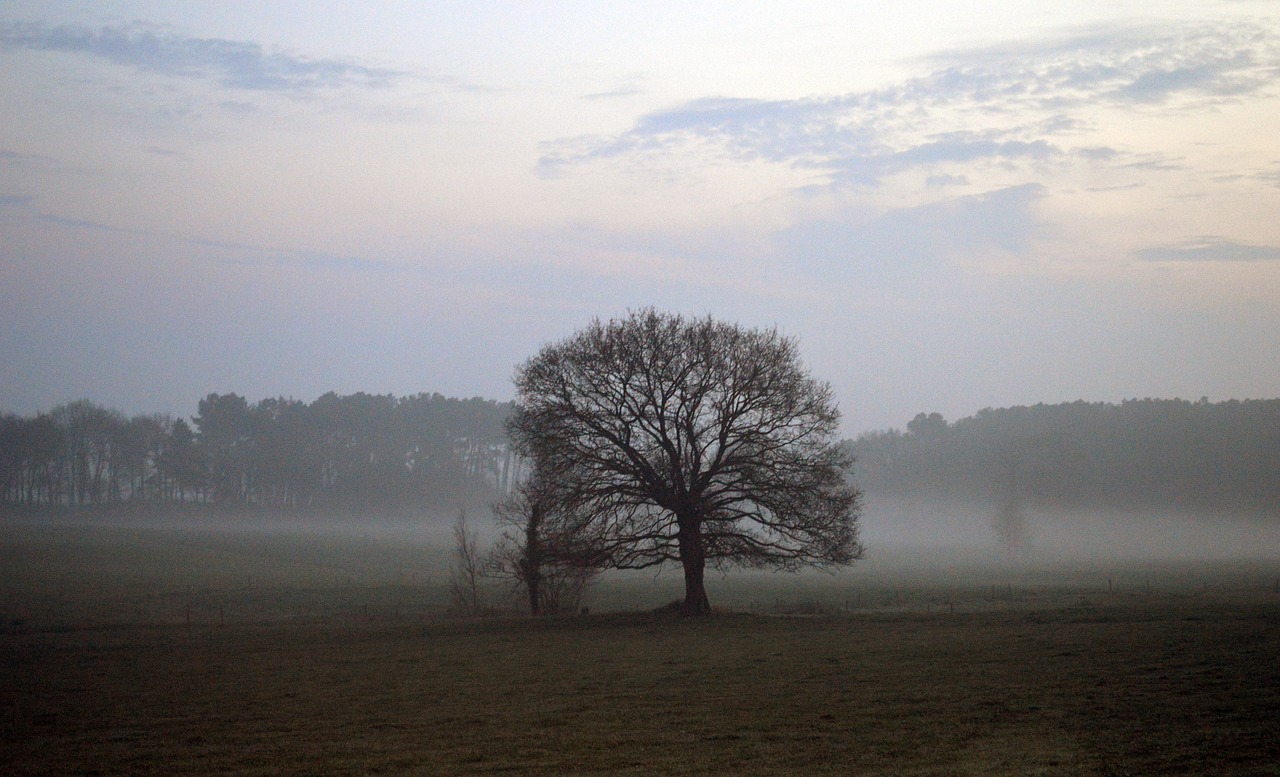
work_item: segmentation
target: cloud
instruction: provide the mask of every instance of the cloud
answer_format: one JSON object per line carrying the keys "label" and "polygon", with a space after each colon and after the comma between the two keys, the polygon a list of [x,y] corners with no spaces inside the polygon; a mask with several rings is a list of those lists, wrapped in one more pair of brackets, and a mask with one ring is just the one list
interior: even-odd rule
{"label": "cloud", "polygon": [[1156,102],[1164,100],[1178,92],[1195,91],[1212,94],[1225,95],[1237,94],[1249,91],[1255,85],[1248,80],[1225,78],[1221,65],[1198,65],[1200,66],[1146,72],[1116,90],[1113,94],[1124,99],[1140,102]]}
{"label": "cloud", "polygon": [[1064,150],[1042,139],[1033,141],[1005,140],[972,137],[965,133],[958,133],[954,136],[913,146],[898,152],[876,155],[855,156],[831,165],[837,172],[834,180],[862,184],[874,184],[883,177],[909,169],[933,167],[945,163],[970,163],[985,160],[1009,161],[1026,160],[1046,160],[1064,155]]}
{"label": "cloud", "polygon": [[278,50],[270,51],[253,42],[191,37],[139,27],[108,26],[96,29],[75,25],[51,26],[33,23],[0,23],[0,47],[85,54],[122,66],[169,76],[213,81],[225,87],[241,90],[299,94],[340,87],[384,87],[408,74],[400,71],[373,67],[338,59],[310,58]]}
{"label": "cloud", "polygon": [[1128,154],[1105,146],[1069,147],[1061,141],[1090,127],[1079,115],[1104,106],[1123,109],[1170,105],[1179,110],[1268,91],[1280,66],[1280,37],[1272,30],[1247,23],[1188,26],[1129,27],[1089,30],[1059,39],[947,53],[923,61],[927,74],[871,91],[795,99],[771,100],[720,96],[696,99],[639,117],[632,127],[618,134],[569,137],[544,144],[537,171],[547,178],[563,174],[571,167],[643,155],[677,153],[686,148],[718,148],[734,160],[770,162],[823,171],[836,183],[872,185],[902,170],[981,162],[1040,163],[1055,159],[1167,169],[1177,166],[1162,158]]}
{"label": "cloud", "polygon": [[809,268],[813,274],[825,276],[834,268],[845,275],[852,273],[858,282],[833,284],[837,288],[858,288],[870,284],[890,287],[923,282],[941,282],[938,269],[948,263],[972,264],[995,258],[1028,256],[1039,229],[1032,207],[1047,194],[1043,185],[1028,184],[912,207],[893,209],[864,222],[843,218],[809,220],[789,227],[776,235],[777,253],[791,266]]}
{"label": "cloud", "polygon": [[1138,182],[1132,182],[1128,183],[1109,186],[1086,187],[1085,191],[1093,193],[1104,193],[1137,189],[1142,188],[1145,184]]}
{"label": "cloud", "polygon": [[101,222],[64,216],[42,210],[36,206],[35,197],[24,195],[0,195],[0,207],[26,213],[28,217],[42,223],[73,230],[123,235],[149,239],[157,239],[186,247],[214,249],[215,253],[205,255],[216,263],[240,266],[285,266],[377,274],[412,272],[416,265],[409,263],[328,253],[304,249],[284,248],[195,237],[155,230],[115,226]]}
{"label": "cloud", "polygon": [[53,158],[46,156],[29,154],[18,152],[8,149],[0,149],[0,163],[5,163],[16,166],[43,165],[57,162]]}
{"label": "cloud", "polygon": [[1159,153],[1145,153],[1132,156],[1129,160],[1118,165],[1123,168],[1153,171],[1170,171],[1186,169],[1186,164],[1182,159],[1168,157]]}
{"label": "cloud", "polygon": [[1280,246],[1253,245],[1234,242],[1221,237],[1207,236],[1180,244],[1154,247],[1136,252],[1136,257],[1144,261],[1163,262],[1243,262],[1280,261]]}
{"label": "cloud", "polygon": [[[1279,55],[1275,31],[1251,22],[1215,22],[1195,24],[1099,27],[1052,39],[946,53],[930,60],[943,66],[952,86],[977,102],[1018,102],[1029,105],[1069,107],[1089,102],[1148,104],[1179,98],[1215,98],[1236,96],[1267,89],[1272,82]],[[937,73],[919,82],[926,94]]]}
{"label": "cloud", "polygon": [[41,221],[59,226],[96,231],[112,232],[132,234],[151,234],[113,226],[89,220],[70,218],[43,212],[34,212],[34,217]]}
{"label": "cloud", "polygon": [[645,90],[635,87],[622,87],[612,90],[581,95],[581,99],[589,101],[623,98],[641,95],[645,93]]}
{"label": "cloud", "polygon": [[257,111],[258,107],[251,102],[241,101],[221,101],[218,106],[229,113],[244,115],[253,113]]}
{"label": "cloud", "polygon": [[545,176],[554,176],[569,166],[616,158],[635,153],[657,153],[673,151],[691,141],[704,140],[722,144],[734,157],[793,163],[807,162],[817,163],[826,158],[854,153],[875,139],[870,134],[862,137],[848,127],[836,126],[833,120],[842,110],[843,100],[783,100],[769,101],[741,98],[707,97],[688,102],[667,110],[650,113],[639,118],[633,128],[616,136],[586,136],[545,143],[537,170]]}
{"label": "cloud", "polygon": [[1280,163],[1276,163],[1271,169],[1257,173],[1254,177],[1259,180],[1275,186],[1280,187]]}
{"label": "cloud", "polygon": [[283,266],[325,270],[345,271],[358,274],[376,274],[405,273],[414,269],[414,265],[398,262],[335,254],[299,249],[279,249],[262,246],[203,239],[176,238],[190,245],[216,249],[222,254],[219,263],[240,266]]}

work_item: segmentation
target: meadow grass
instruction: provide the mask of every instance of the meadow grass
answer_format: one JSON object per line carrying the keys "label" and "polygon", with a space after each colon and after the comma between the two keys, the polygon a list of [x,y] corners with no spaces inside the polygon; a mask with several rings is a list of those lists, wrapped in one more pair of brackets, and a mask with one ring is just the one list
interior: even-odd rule
{"label": "meadow grass", "polygon": [[[1146,565],[1075,571],[954,569],[949,576],[780,579],[751,575],[720,581],[721,599],[756,605],[759,612],[728,612],[692,620],[647,611],[670,594],[670,581],[624,578],[602,582],[588,617],[445,619],[439,552],[397,538],[280,536],[80,527],[7,527],[0,532],[0,734],[0,772],[7,774],[929,774],[1280,774],[1280,595],[1266,561],[1243,566]],[[204,602],[188,620],[188,601]]]}

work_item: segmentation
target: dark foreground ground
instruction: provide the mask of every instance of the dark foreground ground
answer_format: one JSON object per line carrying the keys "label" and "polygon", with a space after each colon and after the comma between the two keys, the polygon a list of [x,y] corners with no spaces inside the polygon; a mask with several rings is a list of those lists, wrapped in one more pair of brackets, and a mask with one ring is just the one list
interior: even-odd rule
{"label": "dark foreground ground", "polygon": [[[62,537],[59,554],[80,552],[89,583],[60,571],[31,534],[0,533],[5,587],[0,602],[8,611],[0,638],[0,775],[212,774],[1018,774],[1280,774],[1280,585],[1256,575],[1252,584],[1163,587],[1160,579],[1124,590],[1043,588],[1002,603],[992,585],[913,609],[896,606],[911,590],[875,595],[885,605],[806,617],[727,613],[695,621],[633,612],[538,620],[511,617],[462,622],[395,611],[371,614],[353,599],[322,618],[297,615],[299,592],[270,617],[220,617],[163,563],[163,577],[182,591],[175,595],[129,594],[128,585],[146,587],[141,560],[113,544],[105,555]],[[309,607],[321,608],[325,595],[312,591]],[[187,624],[190,601],[205,603]],[[240,600],[224,591],[220,610]],[[114,611],[96,618],[94,603]]]}

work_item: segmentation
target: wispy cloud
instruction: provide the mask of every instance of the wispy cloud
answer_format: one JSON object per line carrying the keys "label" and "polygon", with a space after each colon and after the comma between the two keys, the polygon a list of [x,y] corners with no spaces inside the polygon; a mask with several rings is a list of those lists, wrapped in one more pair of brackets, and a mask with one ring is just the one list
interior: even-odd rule
{"label": "wispy cloud", "polygon": [[636,96],[644,94],[644,90],[637,87],[621,87],[616,89],[605,91],[586,94],[582,95],[582,99],[592,101],[623,98]]}
{"label": "wispy cloud", "polygon": [[566,138],[545,144],[537,172],[551,178],[574,166],[637,155],[671,153],[696,144],[721,148],[732,158],[785,164],[827,172],[833,181],[869,185],[902,170],[979,162],[1038,163],[1076,158],[1096,163],[1170,166],[1168,159],[1122,153],[1118,148],[1071,145],[1068,140],[1089,126],[1079,115],[1098,108],[1186,110],[1192,106],[1271,91],[1280,67],[1280,37],[1274,31],[1245,23],[1191,27],[1130,27],[1086,31],[1057,40],[947,53],[924,61],[928,74],[877,90],[822,97],[776,100],[718,97],[698,99],[640,117],[630,129],[615,135]]}
{"label": "wispy cloud", "polygon": [[1185,243],[1174,245],[1160,246],[1138,251],[1135,256],[1144,261],[1172,262],[1241,262],[1280,261],[1280,246],[1254,245],[1234,242],[1224,238],[1215,236],[1205,236]]}
{"label": "wispy cloud", "polygon": [[1270,169],[1258,173],[1254,176],[1259,180],[1280,187],[1280,162],[1276,162]]}
{"label": "wispy cloud", "polygon": [[965,186],[969,185],[970,181],[966,176],[960,176],[947,174],[931,175],[926,180],[926,185],[930,187]]}
{"label": "wispy cloud", "polygon": [[256,245],[206,239],[179,237],[175,238],[190,245],[216,249],[223,254],[222,263],[243,266],[285,266],[345,271],[356,273],[401,273],[413,269],[412,265],[398,262],[299,249],[282,249]]}
{"label": "wispy cloud", "polygon": [[1043,139],[1029,141],[974,136],[969,133],[954,133],[939,139],[919,144],[897,152],[865,156],[855,155],[842,160],[831,160],[831,167],[835,172],[835,180],[861,184],[873,184],[887,175],[918,167],[930,167],[946,163],[968,163],[985,160],[1006,161],[1032,160],[1045,161],[1079,152],[1069,152]]}
{"label": "wispy cloud", "polygon": [[345,60],[307,57],[279,50],[267,50],[257,43],[210,38],[198,38],[136,26],[109,26],[96,29],[77,25],[50,26],[36,23],[0,23],[0,47],[85,54],[122,66],[169,76],[208,80],[233,89],[301,94],[329,88],[352,86],[386,86],[409,74],[396,70],[369,66]]}
{"label": "wispy cloud", "polygon": [[71,218],[44,212],[37,211],[32,214],[39,221],[60,226],[93,231],[133,234],[149,234],[139,231],[117,227],[90,220]]}
{"label": "wispy cloud", "polygon": [[25,213],[27,217],[39,222],[70,230],[134,236],[140,238],[155,238],[190,247],[215,249],[218,263],[242,266],[287,266],[377,274],[411,272],[415,266],[409,263],[322,252],[304,249],[284,248],[188,236],[161,231],[117,226],[92,220],[69,217],[43,210],[38,206],[34,197],[27,195],[0,195],[0,208],[10,209],[10,212]]}
{"label": "wispy cloud", "polygon": [[1273,80],[1278,58],[1276,32],[1251,22],[1184,25],[1119,26],[1091,29],[1053,39],[946,53],[931,59],[942,68],[916,83],[927,95],[941,78],[977,103],[1012,102],[1041,107],[1070,106],[1101,101],[1124,104],[1151,104],[1179,98],[1194,99],[1231,97],[1266,89]]}
{"label": "wispy cloud", "polygon": [[184,158],[187,156],[184,153],[170,149],[157,146],[147,146],[142,151],[154,156],[170,158]]}
{"label": "wispy cloud", "polygon": [[57,160],[47,156],[30,154],[14,151],[10,149],[0,149],[0,163],[10,164],[15,166],[44,165],[51,163],[56,163]]}

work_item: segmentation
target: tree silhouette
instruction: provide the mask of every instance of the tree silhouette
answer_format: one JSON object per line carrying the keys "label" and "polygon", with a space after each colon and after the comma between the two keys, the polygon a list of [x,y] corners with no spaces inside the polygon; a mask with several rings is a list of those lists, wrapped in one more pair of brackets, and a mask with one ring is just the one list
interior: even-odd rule
{"label": "tree silhouette", "polygon": [[697,615],[711,611],[704,582],[706,565],[787,568],[849,564],[862,556],[857,534],[859,494],[844,478],[852,459],[834,441],[840,416],[827,385],[810,378],[801,364],[796,343],[773,330],[755,330],[706,318],[692,319],[647,309],[607,323],[596,322],[566,340],[545,347],[516,371],[517,403],[509,428],[519,451],[558,475],[564,508],[590,532],[600,566],[639,569],[679,561],[685,584],[684,614]]}
{"label": "tree silhouette", "polygon": [[450,572],[450,591],[453,613],[469,617],[479,616],[483,609],[480,594],[480,583],[484,570],[484,563],[478,545],[478,537],[476,532],[468,528],[466,519],[465,508],[459,510],[458,516],[452,528],[454,544],[451,555]]}

